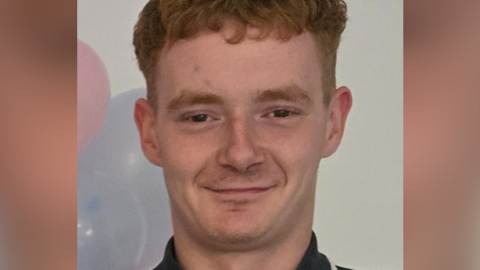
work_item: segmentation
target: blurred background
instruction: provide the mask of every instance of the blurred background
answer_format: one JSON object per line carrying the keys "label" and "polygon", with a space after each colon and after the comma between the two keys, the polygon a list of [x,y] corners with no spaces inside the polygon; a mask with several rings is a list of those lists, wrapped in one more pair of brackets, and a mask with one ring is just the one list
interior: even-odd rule
{"label": "blurred background", "polygon": [[76,124],[77,64],[76,52],[77,2],[69,0],[0,0],[0,269],[5,270],[42,269],[76,269],[75,225],[76,215],[76,177],[77,162],[75,145],[77,128]]}
{"label": "blurred background", "polygon": [[[319,239],[319,248],[337,264],[358,269],[403,269],[403,1],[387,0],[347,1],[350,19],[339,50],[338,69],[338,84],[351,87],[354,98],[354,105],[348,121],[346,133],[339,151],[332,157],[322,161],[319,175],[314,229]],[[87,49],[78,52],[85,56],[94,53],[103,62],[104,68],[79,65],[79,73],[89,79],[88,70],[105,70],[107,74],[90,80],[103,89],[102,82],[108,77],[111,99],[105,123],[95,139],[79,155],[79,219],[101,224],[93,215],[107,211],[108,206],[93,213],[87,211],[100,200],[115,201],[100,194],[91,197],[92,191],[103,187],[85,187],[84,191],[80,191],[81,183],[92,183],[91,179],[103,179],[108,187],[108,175],[128,170],[115,180],[144,191],[146,186],[150,186],[151,199],[138,199],[139,207],[150,205],[149,219],[138,225],[131,221],[129,226],[148,228],[149,224],[158,231],[152,236],[146,236],[149,230],[145,229],[143,235],[128,235],[129,242],[148,250],[158,249],[160,253],[148,258],[137,255],[136,260],[154,265],[154,261],[160,261],[166,241],[171,233],[169,226],[159,228],[170,221],[163,216],[168,212],[168,204],[165,200],[166,192],[158,183],[163,181],[160,171],[147,163],[141,154],[131,115],[134,99],[144,94],[145,81],[137,67],[132,41],[133,29],[139,13],[147,1],[107,0],[78,0],[78,37]],[[92,238],[87,235],[88,230],[82,230],[84,245],[79,247],[79,264],[99,253],[87,248]],[[90,106],[80,99],[93,100],[79,84],[79,113]],[[90,105],[96,108],[104,106],[103,95]],[[83,121],[91,123],[99,119],[85,116],[86,121],[79,116],[79,129]],[[108,259],[95,258],[99,264],[109,264]],[[112,256],[124,257],[122,251],[116,250]],[[152,237],[156,239],[154,244],[144,242]],[[97,175],[87,175],[95,170]],[[116,237],[104,235],[105,239]],[[112,162],[116,156],[119,162]],[[111,220],[121,217],[112,216]],[[87,171],[84,176],[80,171]],[[132,194],[133,199],[139,195]]]}
{"label": "blurred background", "polygon": [[480,23],[480,1],[472,0],[447,1],[415,0],[405,0],[405,48],[404,131],[405,230],[405,269],[480,269],[479,258],[479,205],[480,117],[480,34],[478,27]]}

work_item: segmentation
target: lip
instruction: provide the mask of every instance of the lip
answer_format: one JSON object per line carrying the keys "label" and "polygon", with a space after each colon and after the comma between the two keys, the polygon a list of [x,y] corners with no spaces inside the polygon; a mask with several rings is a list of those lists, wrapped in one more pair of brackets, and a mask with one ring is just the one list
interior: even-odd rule
{"label": "lip", "polygon": [[209,190],[216,193],[221,194],[251,194],[262,193],[267,191],[272,188],[274,187],[272,186],[270,187],[259,187],[239,188],[228,188],[220,189],[206,188]]}
{"label": "lip", "polygon": [[234,199],[232,198],[243,199],[253,199],[268,193],[271,190],[277,186],[276,185],[265,187],[245,187],[237,188],[239,187],[214,188],[206,187],[204,188],[214,194],[224,198],[229,198]]}

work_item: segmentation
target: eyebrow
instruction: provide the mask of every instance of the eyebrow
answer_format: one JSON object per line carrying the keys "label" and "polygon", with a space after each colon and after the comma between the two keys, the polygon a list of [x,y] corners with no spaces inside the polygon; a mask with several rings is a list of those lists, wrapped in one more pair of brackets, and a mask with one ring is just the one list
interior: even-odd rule
{"label": "eyebrow", "polygon": [[168,107],[167,105],[168,110],[176,110],[186,106],[190,106],[200,104],[215,104],[219,105],[223,103],[223,101],[221,97],[217,95],[209,93],[203,93],[198,91],[194,91],[187,89],[183,89],[179,95],[169,102]]}
{"label": "eyebrow", "polygon": [[303,89],[297,85],[291,84],[269,89],[268,90],[260,91],[258,95],[255,99],[256,102],[265,102],[281,100],[293,102],[304,102],[310,104],[312,103],[312,99],[307,91]]}
{"label": "eyebrow", "polygon": [[[293,84],[258,91],[254,101],[258,103],[276,101],[281,100],[293,102],[303,102],[311,104],[312,100],[308,92],[297,85]],[[188,89],[182,89],[180,94],[168,103],[167,109],[171,111],[173,110],[177,110],[183,107],[196,105],[199,104],[209,104],[220,105],[224,103],[222,98],[216,94],[200,92],[201,91],[195,91]]]}

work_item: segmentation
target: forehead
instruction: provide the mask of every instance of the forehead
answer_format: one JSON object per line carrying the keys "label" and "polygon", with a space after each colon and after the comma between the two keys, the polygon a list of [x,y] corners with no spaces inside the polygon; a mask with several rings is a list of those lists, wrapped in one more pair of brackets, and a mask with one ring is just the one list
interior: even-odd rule
{"label": "forehead", "polygon": [[319,48],[312,35],[308,33],[293,37],[287,41],[281,41],[270,37],[260,41],[248,39],[238,44],[227,44],[223,33],[204,33],[194,38],[179,41],[161,52],[157,65],[156,85],[160,95],[179,91],[183,89],[196,89],[222,90],[224,94],[229,91],[250,90],[268,89],[282,85],[289,85],[294,83],[305,89],[320,87],[321,83],[321,62]]}

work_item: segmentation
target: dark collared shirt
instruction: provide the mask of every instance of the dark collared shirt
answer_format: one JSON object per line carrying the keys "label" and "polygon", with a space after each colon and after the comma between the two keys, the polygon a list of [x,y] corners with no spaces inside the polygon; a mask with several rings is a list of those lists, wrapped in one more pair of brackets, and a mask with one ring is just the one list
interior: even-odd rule
{"label": "dark collared shirt", "polygon": [[[308,248],[297,269],[298,270],[332,270],[332,268],[329,261],[325,255],[318,252],[317,242],[315,234],[312,232],[311,242]],[[182,270],[176,259],[174,248],[174,241],[172,237],[169,241],[165,250],[163,261],[153,270]],[[350,270],[345,268],[344,268],[336,266],[338,270]]]}

